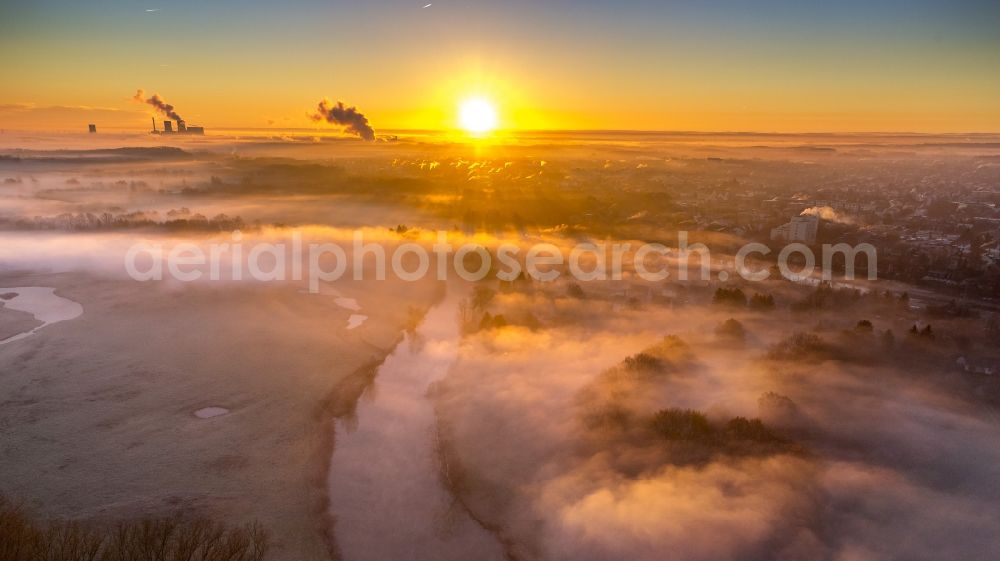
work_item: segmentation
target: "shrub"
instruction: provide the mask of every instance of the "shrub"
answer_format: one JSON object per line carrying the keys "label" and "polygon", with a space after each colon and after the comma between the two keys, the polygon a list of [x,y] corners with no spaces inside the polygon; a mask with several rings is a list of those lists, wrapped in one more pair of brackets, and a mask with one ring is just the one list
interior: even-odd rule
{"label": "shrub", "polygon": [[701,442],[706,442],[713,439],[715,432],[705,415],[694,410],[670,409],[664,409],[654,415],[651,422],[652,429],[660,437],[669,440],[677,440]]}
{"label": "shrub", "polygon": [[641,352],[635,355],[627,357],[623,362],[623,366],[627,371],[634,372],[646,371],[659,369],[663,363],[658,358],[645,352]]}
{"label": "shrub", "polygon": [[492,315],[487,311],[483,316],[480,322],[479,327],[480,330],[487,330],[506,327],[508,323],[502,314]]}
{"label": "shrub", "polygon": [[861,300],[861,291],[851,288],[833,288],[827,281],[819,284],[813,292],[803,299],[791,305],[791,310],[800,312],[809,311],[817,309],[843,309],[852,306]]}
{"label": "shrub", "polygon": [[774,309],[775,303],[773,296],[759,293],[755,293],[751,298],[749,302],[749,308],[762,311]]}
{"label": "shrub", "polygon": [[619,430],[623,430],[627,429],[632,421],[633,414],[628,408],[619,404],[611,403],[611,404],[595,407],[584,415],[584,422],[589,429],[609,428]]}
{"label": "shrub", "polygon": [[892,349],[895,345],[895,336],[892,330],[886,330],[881,337],[881,342],[883,347],[887,349]]}
{"label": "shrub", "polygon": [[486,286],[478,285],[473,289],[472,300],[472,308],[481,311],[486,309],[495,296],[495,291]]}
{"label": "shrub", "polygon": [[772,346],[767,354],[768,358],[774,360],[802,360],[812,358],[822,358],[828,353],[828,349],[819,336],[809,333],[797,332],[784,340]]}
{"label": "shrub", "polygon": [[713,297],[713,304],[743,307],[747,306],[747,299],[745,294],[741,289],[737,288],[727,289],[729,288],[719,287],[716,291]]}
{"label": "shrub", "polygon": [[743,341],[745,340],[746,334],[745,330],[741,322],[732,318],[730,318],[718,326],[715,331],[717,336],[734,340]]}
{"label": "shrub", "polygon": [[726,426],[726,434],[729,439],[738,440],[745,440],[763,443],[775,443],[784,441],[767,428],[760,419],[747,419],[743,417],[735,417],[728,422]]}
{"label": "shrub", "polygon": [[721,454],[735,456],[757,456],[801,452],[801,448],[771,431],[761,420],[738,417],[733,418],[720,427],[713,426],[704,414],[694,410],[674,409],[665,409],[655,413],[650,422],[650,427],[656,436],[671,443],[671,461],[677,463],[700,463],[708,461],[714,456]]}
{"label": "shrub", "polygon": [[21,508],[0,497],[0,560],[20,561],[261,561],[268,549],[268,534],[256,523],[235,527],[201,518],[147,518],[123,522],[111,528],[77,522],[52,521],[43,523],[36,520]]}
{"label": "shrub", "polygon": [[926,325],[923,329],[918,328],[915,323],[908,332],[911,336],[923,338],[933,340],[935,336],[930,324]]}
{"label": "shrub", "polygon": [[760,416],[769,422],[781,424],[787,424],[795,421],[799,415],[798,407],[789,397],[773,392],[767,392],[758,397],[758,409]]}

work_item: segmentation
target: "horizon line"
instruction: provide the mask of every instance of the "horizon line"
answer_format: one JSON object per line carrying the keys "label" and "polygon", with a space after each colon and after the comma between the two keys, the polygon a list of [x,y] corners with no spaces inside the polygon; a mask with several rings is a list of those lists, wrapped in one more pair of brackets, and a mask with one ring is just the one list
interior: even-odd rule
{"label": "horizon line", "polygon": [[[744,136],[817,136],[832,135],[859,136],[1000,136],[1000,131],[943,131],[939,132],[923,131],[832,131],[824,130],[810,131],[750,130],[630,129],[613,128],[603,129],[588,129],[555,128],[551,129],[497,129],[489,136],[527,134],[621,134],[644,135],[689,135],[694,136],[721,135]],[[212,127],[208,126],[205,130],[216,131],[246,131],[279,133],[284,132],[335,134],[340,131],[333,129],[321,129],[306,127],[228,126]],[[376,134],[406,133],[413,134],[442,134],[457,133],[468,135],[465,131],[459,128],[387,128],[376,130]],[[14,132],[25,133],[77,133],[76,129],[29,129],[0,127],[0,135]],[[145,127],[111,127],[103,130],[127,132],[150,132]],[[81,133],[88,134],[84,127]]]}

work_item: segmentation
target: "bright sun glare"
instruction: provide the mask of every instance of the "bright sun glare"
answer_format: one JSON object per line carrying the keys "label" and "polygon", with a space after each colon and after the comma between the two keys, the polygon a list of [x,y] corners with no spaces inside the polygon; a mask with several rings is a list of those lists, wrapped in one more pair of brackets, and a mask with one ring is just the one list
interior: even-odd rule
{"label": "bright sun glare", "polygon": [[480,98],[473,98],[463,101],[460,107],[459,119],[461,127],[470,133],[479,134],[488,132],[496,128],[497,124],[497,115],[494,106],[487,100]]}

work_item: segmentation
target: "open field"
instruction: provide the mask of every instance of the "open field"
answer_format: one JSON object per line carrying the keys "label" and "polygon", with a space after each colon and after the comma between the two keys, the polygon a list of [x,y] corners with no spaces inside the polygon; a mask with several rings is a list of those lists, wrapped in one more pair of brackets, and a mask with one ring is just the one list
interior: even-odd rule
{"label": "open field", "polygon": [[[996,556],[998,406],[995,232],[999,145],[992,136],[540,133],[467,144],[418,135],[367,144],[294,132],[274,137],[211,135],[189,141],[136,135],[0,135],[0,493],[46,520],[77,521],[104,529],[123,521],[169,516],[259,526],[271,537],[266,559],[295,561],[364,558],[561,560],[658,559],[668,550],[689,559],[991,559]],[[669,279],[648,280],[628,258],[620,278],[579,280],[563,262],[558,279],[498,278],[495,262],[484,280],[439,279],[436,256],[413,282],[399,273],[420,269],[415,253],[393,262],[398,249],[477,242],[495,257],[503,243],[523,250],[544,243],[567,254],[580,243],[677,246],[681,234],[712,251],[704,261],[671,255],[641,263],[671,270]],[[775,251],[751,261],[760,271],[777,270],[780,245],[769,233],[794,218],[814,215],[820,226],[808,249],[834,243],[872,242],[879,258],[859,265],[859,279],[843,279],[845,263],[836,262],[829,285],[818,278],[747,280],[733,267],[738,248],[755,241]],[[218,266],[185,264],[155,280],[136,280],[126,272],[131,248],[145,247],[133,264],[146,273],[158,262],[149,248],[208,252],[225,244]],[[349,266],[340,278],[317,277],[309,264],[330,272],[332,251],[311,262],[321,244],[339,245]],[[296,258],[274,250],[298,243],[306,248],[304,275],[295,276]],[[386,252],[386,265],[351,243],[357,233]],[[28,289],[54,297],[33,308],[17,298]],[[963,251],[962,269],[941,265]]]}

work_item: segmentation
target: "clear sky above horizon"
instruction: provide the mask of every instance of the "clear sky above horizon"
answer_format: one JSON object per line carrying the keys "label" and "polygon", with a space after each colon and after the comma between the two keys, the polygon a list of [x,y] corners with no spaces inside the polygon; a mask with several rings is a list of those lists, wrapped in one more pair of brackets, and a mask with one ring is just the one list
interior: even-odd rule
{"label": "clear sky above horizon", "polygon": [[482,1],[415,0],[331,1],[50,0],[0,3],[0,128],[77,129],[83,121],[110,127],[147,127],[151,108],[129,101],[138,87],[162,95],[190,122],[212,127],[312,127],[306,115],[322,97],[341,99],[365,113],[375,128],[448,128],[454,126],[457,104],[470,96],[488,97],[499,109],[501,126],[516,129],[594,129],[798,131],[1000,131],[1000,1],[887,0],[824,2],[780,0],[618,1]]}

